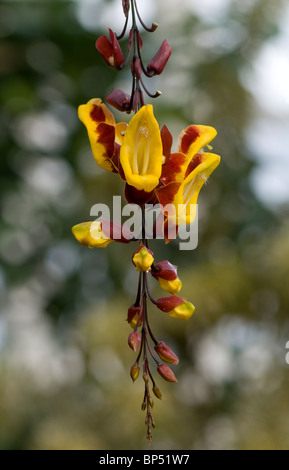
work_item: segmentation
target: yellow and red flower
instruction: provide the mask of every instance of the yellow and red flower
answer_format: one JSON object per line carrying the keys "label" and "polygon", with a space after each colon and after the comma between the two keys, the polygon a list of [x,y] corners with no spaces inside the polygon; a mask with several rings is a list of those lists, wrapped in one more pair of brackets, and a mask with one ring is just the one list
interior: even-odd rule
{"label": "yellow and red flower", "polygon": [[[156,189],[156,194],[159,201],[164,210],[165,215],[169,218],[174,217],[178,225],[184,225],[193,223],[196,213],[196,206],[200,190],[210,175],[220,163],[220,156],[212,153],[200,152],[203,147],[208,145],[213,139],[217,133],[214,128],[207,126],[201,126],[191,125],[180,134],[177,153],[170,154],[167,149],[166,160],[163,166],[161,178],[162,185]],[[168,213],[165,209],[169,204],[175,209],[173,214]],[[164,134],[164,139],[170,142],[167,129]]]}
{"label": "yellow and red flower", "polygon": [[[201,152],[202,148],[208,145],[218,133],[213,127],[197,125],[191,125],[180,133],[178,144],[178,152],[171,153],[173,138],[165,125],[161,131],[153,113],[152,105],[143,106],[133,117],[128,124],[122,122],[117,124],[113,115],[105,104],[99,99],[92,99],[85,105],[79,106],[79,118],[86,125],[94,158],[102,169],[117,173],[126,182],[125,195],[128,202],[142,205],[148,202],[160,203],[166,218],[164,226],[166,241],[170,241],[167,231],[169,221],[177,226],[191,224],[196,216],[196,206],[200,190],[220,161],[220,157],[214,153]],[[176,294],[181,287],[181,283],[172,279],[159,278],[162,287],[169,292]],[[168,206],[174,209],[172,213],[167,211]],[[108,246],[104,243],[97,246]]]}

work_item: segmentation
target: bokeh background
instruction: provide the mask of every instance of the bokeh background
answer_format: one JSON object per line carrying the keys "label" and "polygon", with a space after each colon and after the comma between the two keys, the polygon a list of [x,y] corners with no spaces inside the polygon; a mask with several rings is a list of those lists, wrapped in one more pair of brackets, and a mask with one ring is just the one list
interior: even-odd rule
{"label": "bokeh background", "polygon": [[[143,390],[142,381],[131,384],[129,369],[135,357],[126,345],[130,329],[125,321],[127,309],[134,299],[136,284],[135,271],[130,262],[131,248],[112,244],[105,250],[91,250],[78,246],[71,233],[71,225],[90,219],[90,207],[97,202],[111,203],[113,194],[121,194],[123,187],[117,176],[98,169],[91,154],[85,129],[77,118],[77,106],[94,97],[105,98],[115,85],[129,89],[129,72],[116,73],[105,66],[94,47],[95,39],[110,27],[120,32],[122,25],[121,0],[40,1],[2,1],[0,5],[0,165],[1,169],[0,276],[1,311],[0,324],[0,449],[146,449],[144,416],[140,409]],[[154,413],[157,424],[151,449],[289,449],[289,367],[286,363],[286,344],[289,339],[289,229],[288,218],[289,196],[289,58],[289,9],[287,0],[157,0],[139,0],[139,7],[146,22],[157,21],[161,27],[152,35],[144,35],[144,57],[150,60],[165,36],[173,47],[174,53],[163,75],[151,81],[150,86],[165,93],[154,104],[158,121],[170,127],[176,141],[180,131],[191,123],[213,125],[218,131],[213,150],[222,155],[222,163],[201,193],[199,211],[199,247],[193,252],[180,252],[175,242],[165,248],[160,240],[152,245],[158,260],[167,259],[178,265],[183,283],[183,294],[196,305],[196,315],[186,324],[151,309],[151,322],[158,336],[173,347],[182,360],[175,371],[179,380],[178,386],[157,381],[164,395],[163,401],[156,404]],[[155,297],[161,293],[155,285]]]}

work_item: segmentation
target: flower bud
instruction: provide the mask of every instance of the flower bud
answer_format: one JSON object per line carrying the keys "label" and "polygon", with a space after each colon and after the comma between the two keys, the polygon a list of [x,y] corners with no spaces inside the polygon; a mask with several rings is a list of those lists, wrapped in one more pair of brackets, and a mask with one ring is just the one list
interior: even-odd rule
{"label": "flower bud", "polygon": [[167,40],[164,40],[158,52],[157,53],[149,63],[147,67],[147,70],[150,75],[156,75],[161,74],[165,67],[169,59],[172,52],[172,47],[168,44]]}
{"label": "flower bud", "polygon": [[130,375],[133,381],[133,382],[137,380],[139,376],[140,366],[139,368],[138,364],[133,364],[130,371]]}
{"label": "flower bud", "polygon": [[146,384],[148,384],[149,380],[149,377],[147,373],[144,373],[143,375],[143,379]]}
{"label": "flower bud", "polygon": [[108,65],[115,68],[120,69],[124,62],[124,57],[115,33],[110,29],[109,31],[110,37],[110,41],[106,36],[102,36],[98,38],[95,44],[96,48],[100,53]]}
{"label": "flower bud", "polygon": [[136,77],[137,79],[141,79],[142,71],[141,62],[139,58],[136,58],[131,64],[131,70],[133,77]]}
{"label": "flower bud", "polygon": [[110,94],[106,99],[107,102],[118,110],[122,112],[130,112],[130,108],[131,96],[119,89],[113,89],[113,90]]}
{"label": "flower bud", "polygon": [[135,352],[138,348],[141,341],[141,337],[140,334],[134,331],[134,332],[131,333],[128,338],[128,344],[131,349]]}
{"label": "flower bud", "polygon": [[154,261],[153,253],[142,243],[141,242],[140,246],[133,256],[133,263],[135,266],[137,271],[149,271]]}
{"label": "flower bud", "polygon": [[169,314],[172,318],[188,320],[191,317],[195,310],[195,307],[189,302],[185,299],[172,295],[171,297],[167,297],[161,298],[157,300],[157,307],[164,312]]}
{"label": "flower bud", "polygon": [[125,17],[127,18],[129,13],[130,7],[130,1],[128,0],[122,0],[122,4]]}
{"label": "flower bud", "polygon": [[167,292],[172,294],[176,294],[180,291],[182,287],[182,283],[177,275],[177,266],[173,265],[168,261],[163,261],[154,266],[152,270],[152,276],[158,280],[161,288]]}
{"label": "flower bud", "polygon": [[179,359],[178,358],[173,352],[165,343],[161,341],[154,348],[158,355],[164,362],[177,365],[179,363]]}
{"label": "flower bud", "polygon": [[160,277],[165,280],[170,281],[174,280],[178,277],[177,274],[177,266],[173,265],[168,261],[167,260],[158,263],[154,266],[151,273],[153,277],[157,279]]}
{"label": "flower bud", "polygon": [[[136,327],[139,318],[139,324],[138,326],[141,326],[142,322],[143,315],[142,308],[141,306],[136,307],[134,304],[132,304],[128,311],[128,314],[127,321],[133,329]],[[139,317],[139,315],[140,316],[140,320]]]}
{"label": "flower bud", "polygon": [[162,398],[162,394],[158,386],[154,385],[153,390],[154,395],[159,399],[161,400]]}
{"label": "flower bud", "polygon": [[178,381],[175,376],[172,370],[166,365],[164,364],[162,364],[158,366],[157,370],[160,375],[167,381],[169,382],[173,382],[177,383]]}

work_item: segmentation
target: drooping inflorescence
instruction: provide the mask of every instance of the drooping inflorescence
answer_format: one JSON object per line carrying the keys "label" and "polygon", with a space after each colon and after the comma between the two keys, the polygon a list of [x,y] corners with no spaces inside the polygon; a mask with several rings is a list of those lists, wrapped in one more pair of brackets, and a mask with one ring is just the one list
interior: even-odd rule
{"label": "drooping inflorescence", "polygon": [[[133,330],[128,336],[128,346],[138,354],[129,372],[134,382],[142,375],[145,388],[142,409],[146,411],[147,438],[150,442],[155,424],[152,414],[153,400],[152,395],[161,400],[162,394],[154,378],[153,363],[160,377],[169,382],[178,382],[170,366],[179,364],[179,359],[169,346],[155,337],[150,323],[148,307],[149,302],[172,318],[188,320],[194,312],[195,308],[192,303],[178,295],[182,287],[182,283],[178,276],[177,267],[166,260],[155,263],[155,255],[148,247],[148,239],[163,237],[167,243],[177,236],[179,227],[193,223],[196,216],[196,207],[199,191],[220,162],[220,156],[202,151],[216,135],[215,129],[209,126],[193,125],[182,131],[179,137],[177,152],[172,153],[173,138],[167,127],[160,128],[154,114],[152,105],[144,103],[144,91],[150,98],[156,98],[160,93],[151,94],[143,83],[142,74],[151,77],[162,73],[171,54],[171,48],[165,39],[158,52],[145,67],[141,54],[143,42],[137,23],[137,18],[145,30],[152,32],[158,27],[155,23],[149,28],[143,23],[138,10],[136,0],[122,0],[125,19],[125,25],[122,32],[119,36],[109,29],[109,39],[102,35],[96,42],[96,47],[108,65],[121,71],[131,60],[132,90],[130,96],[121,90],[113,90],[106,101],[120,111],[128,113],[135,112],[128,124],[124,122],[116,123],[113,115],[106,105],[98,98],[91,100],[86,104],[79,107],[79,117],[86,127],[94,157],[100,167],[113,173],[117,173],[124,182],[124,194],[128,204],[133,204],[140,210],[141,220],[139,232],[135,233],[117,222],[103,219],[92,222],[85,222],[74,226],[72,230],[75,237],[83,246],[105,248],[111,243],[138,243],[131,260],[139,275],[138,286],[135,301],[128,310],[127,320]],[[161,288],[170,295],[154,300],[150,287],[150,278],[157,280]],[[146,211],[156,207],[160,208],[159,218],[149,232],[146,220]],[[126,59],[118,41],[125,36],[131,12],[132,26],[129,33]]]}

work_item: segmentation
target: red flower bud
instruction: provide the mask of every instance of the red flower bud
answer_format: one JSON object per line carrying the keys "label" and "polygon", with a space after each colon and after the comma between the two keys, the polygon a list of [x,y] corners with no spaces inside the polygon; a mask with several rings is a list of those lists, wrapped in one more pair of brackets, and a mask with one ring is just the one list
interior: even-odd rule
{"label": "red flower bud", "polygon": [[177,275],[177,267],[173,265],[168,261],[163,261],[152,267],[152,276],[156,278],[159,282],[162,289],[172,294],[178,294],[182,287],[182,283]]}
{"label": "red flower bud", "polygon": [[136,58],[136,59],[132,61],[131,66],[131,71],[133,76],[139,79],[141,78],[142,72],[141,62],[139,58]]}
{"label": "red flower bud", "polygon": [[189,302],[185,299],[173,295],[170,297],[161,298],[157,300],[157,307],[164,312],[168,313],[172,318],[187,320],[191,317],[195,310],[195,307]]}
{"label": "red flower bud", "polygon": [[156,75],[161,74],[165,67],[169,59],[172,52],[172,47],[168,44],[167,40],[164,40],[158,52],[157,53],[149,63],[147,67],[147,70],[150,75]]}
{"label": "red flower bud", "polygon": [[138,348],[141,341],[141,337],[138,332],[133,332],[129,335],[128,340],[128,344],[130,348],[134,351],[136,351]]}
{"label": "red flower bud", "polygon": [[139,325],[137,326],[141,326],[142,322],[143,314],[142,307],[136,307],[134,304],[129,308],[128,313],[127,322],[132,326],[130,327],[135,328],[136,325],[139,317],[140,315]]}
{"label": "red flower bud", "polygon": [[110,40],[105,36],[102,36],[96,40],[95,44],[96,48],[100,53],[108,65],[115,68],[120,69],[124,62],[124,57],[115,33],[109,28]]}
{"label": "red flower bud", "polygon": [[163,361],[168,363],[177,365],[179,363],[179,359],[178,358],[173,352],[165,343],[161,341],[155,346],[155,350],[159,356]]}
{"label": "red flower bud", "polygon": [[177,279],[178,275],[177,274],[177,266],[173,265],[168,261],[162,261],[155,265],[152,269],[152,276],[157,279],[160,277],[168,281],[172,281],[176,279]]}
{"label": "red flower bud", "polygon": [[164,364],[162,364],[158,366],[157,370],[160,375],[167,381],[169,382],[173,382],[177,383],[178,381],[175,376],[172,370],[166,365]]}
{"label": "red flower bud", "polygon": [[166,313],[168,313],[185,302],[186,301],[182,298],[173,295],[169,297],[164,297],[157,300],[157,307],[161,310]]}
{"label": "red flower bud", "polygon": [[114,89],[111,93],[106,99],[107,102],[118,110],[122,112],[130,112],[130,105],[131,97],[127,94],[121,90],[117,89]]}
{"label": "red flower bud", "polygon": [[129,13],[130,7],[130,1],[128,0],[122,0],[123,9],[125,17],[127,18]]}

